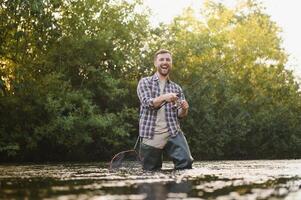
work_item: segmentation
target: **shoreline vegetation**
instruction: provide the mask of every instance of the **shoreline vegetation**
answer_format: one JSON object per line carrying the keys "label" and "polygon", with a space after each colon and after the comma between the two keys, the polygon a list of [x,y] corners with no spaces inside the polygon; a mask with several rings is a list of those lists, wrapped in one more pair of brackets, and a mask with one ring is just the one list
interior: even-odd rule
{"label": "shoreline vegetation", "polygon": [[[187,8],[169,24],[161,24],[156,27],[151,26],[149,20],[150,13],[139,1],[87,0],[44,0],[20,1],[0,0],[0,163],[20,162],[97,161],[101,160],[109,161],[115,153],[133,148],[138,134],[139,103],[136,92],[137,84],[141,77],[154,73],[153,60],[153,53],[161,48],[169,49],[173,54],[174,66],[171,77],[183,86],[184,93],[190,105],[188,118],[181,122],[182,128],[187,137],[193,156],[196,160],[279,159],[301,159],[301,103],[300,86],[292,72],[284,68],[288,59],[288,54],[282,47],[281,28],[266,14],[262,5],[256,1],[242,1],[234,8],[229,8],[224,5],[211,0],[206,0],[201,11],[196,11],[191,8]],[[196,17],[200,12],[202,19]]]}

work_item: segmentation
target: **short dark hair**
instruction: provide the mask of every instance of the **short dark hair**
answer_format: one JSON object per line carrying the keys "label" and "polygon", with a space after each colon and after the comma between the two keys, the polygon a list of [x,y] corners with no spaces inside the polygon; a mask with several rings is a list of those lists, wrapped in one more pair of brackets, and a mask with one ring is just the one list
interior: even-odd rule
{"label": "short dark hair", "polygon": [[172,57],[172,53],[168,50],[164,49],[161,49],[157,51],[154,56],[154,62],[156,60],[157,56],[157,55],[167,53],[171,55]]}

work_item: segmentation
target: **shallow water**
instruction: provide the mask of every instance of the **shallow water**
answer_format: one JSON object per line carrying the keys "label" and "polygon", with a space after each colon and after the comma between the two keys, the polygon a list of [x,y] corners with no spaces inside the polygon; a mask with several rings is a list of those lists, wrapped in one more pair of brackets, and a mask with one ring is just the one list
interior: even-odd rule
{"label": "shallow water", "polygon": [[256,160],[254,161],[225,161],[195,162],[191,170],[174,171],[172,163],[164,163],[162,171],[154,172],[145,172],[140,169],[129,169],[109,170],[106,163],[55,164],[39,165],[0,165],[0,199],[57,199],[61,200],[70,199],[117,200],[130,199],[134,200],[145,199],[150,200],[173,199],[207,199],[230,200],[243,199],[250,200],[261,199],[276,200],[280,199],[291,200],[301,200],[301,160]]}

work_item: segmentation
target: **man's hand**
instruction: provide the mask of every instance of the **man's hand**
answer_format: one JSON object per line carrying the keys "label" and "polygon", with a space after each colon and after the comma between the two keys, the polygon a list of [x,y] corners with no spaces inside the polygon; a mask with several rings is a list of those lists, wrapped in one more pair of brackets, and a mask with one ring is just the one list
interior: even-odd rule
{"label": "man's hand", "polygon": [[167,102],[176,102],[178,98],[176,93],[168,93],[163,95],[162,95],[153,99],[153,107],[155,108],[159,108],[163,105],[161,104],[165,104]]}
{"label": "man's hand", "polygon": [[188,102],[185,100],[183,100],[180,105],[180,109],[181,108],[184,110],[188,110],[189,106]]}
{"label": "man's hand", "polygon": [[173,102],[177,101],[178,98],[176,93],[169,93],[162,95],[164,96],[164,100],[168,102]]}
{"label": "man's hand", "polygon": [[181,118],[186,117],[188,114],[189,105],[187,101],[186,100],[182,100],[184,101],[181,101],[180,108],[180,112],[178,113],[178,117]]}

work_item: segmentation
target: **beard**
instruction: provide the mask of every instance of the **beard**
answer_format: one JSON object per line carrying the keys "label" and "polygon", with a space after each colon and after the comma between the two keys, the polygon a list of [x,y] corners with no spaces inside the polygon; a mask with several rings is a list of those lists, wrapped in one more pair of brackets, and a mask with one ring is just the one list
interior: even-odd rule
{"label": "beard", "polygon": [[163,64],[159,66],[158,69],[159,74],[163,76],[167,76],[169,73],[171,68],[170,65],[167,64]]}

